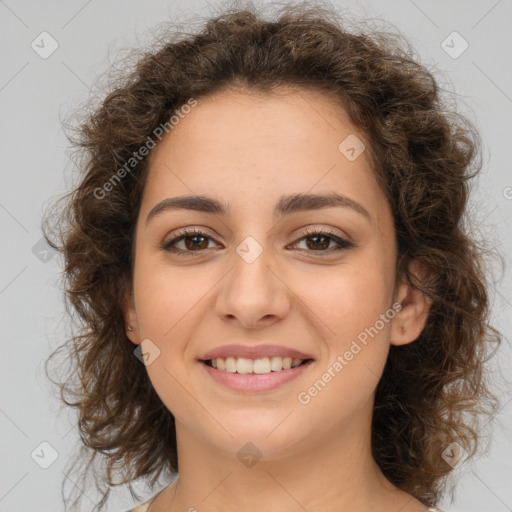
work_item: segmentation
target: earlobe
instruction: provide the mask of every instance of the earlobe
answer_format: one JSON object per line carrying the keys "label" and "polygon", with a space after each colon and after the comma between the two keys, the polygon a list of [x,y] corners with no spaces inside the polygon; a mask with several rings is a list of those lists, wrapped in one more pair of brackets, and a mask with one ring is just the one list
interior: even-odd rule
{"label": "earlobe", "polygon": [[[401,283],[399,286],[396,300],[403,306],[392,321],[390,344],[399,346],[413,342],[418,338],[426,325],[432,301],[430,297],[417,288],[407,283]],[[409,266],[410,273],[414,275],[416,281],[420,283],[426,283],[429,274],[426,266],[420,260],[412,260]]]}
{"label": "earlobe", "polygon": [[131,292],[128,291],[124,293],[121,306],[125,325],[125,331],[127,336],[133,343],[137,345],[140,343],[139,330],[136,311],[133,297]]}

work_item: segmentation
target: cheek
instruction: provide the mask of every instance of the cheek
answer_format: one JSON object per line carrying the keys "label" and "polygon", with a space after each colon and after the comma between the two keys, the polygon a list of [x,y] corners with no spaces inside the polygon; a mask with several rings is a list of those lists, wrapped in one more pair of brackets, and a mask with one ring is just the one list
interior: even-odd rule
{"label": "cheek", "polygon": [[135,270],[134,280],[135,298],[139,324],[142,336],[156,339],[163,344],[166,340],[173,339],[173,347],[177,341],[176,331],[180,330],[194,311],[194,307],[200,307],[200,300],[207,290],[213,288],[214,282],[208,283],[208,276],[202,271],[192,272],[190,268],[181,269],[173,268],[167,265],[157,264],[149,258],[144,259],[143,254],[139,261],[140,265]]}
{"label": "cheek", "polygon": [[[139,284],[137,300],[137,309],[139,317],[139,325],[142,338],[151,340],[157,348],[157,354],[152,363],[145,367],[151,381],[153,388],[167,408],[171,411],[175,418],[183,423],[189,423],[191,412],[194,402],[185,390],[190,388],[189,383],[190,360],[185,364],[184,359],[191,334],[197,321],[194,317],[194,305],[200,306],[197,302],[199,294],[190,292],[189,288],[183,291],[179,290],[179,281],[174,280],[167,276],[155,274]],[[193,415],[200,417],[202,411],[196,411]]]}
{"label": "cheek", "polygon": [[382,265],[372,265],[355,263],[317,272],[294,277],[296,283],[301,283],[294,287],[294,291],[322,321],[327,332],[341,339],[348,340],[350,336],[355,336],[365,328],[374,324],[377,319],[391,307],[392,289],[392,278]]}
{"label": "cheek", "polygon": [[296,290],[302,297],[314,315],[317,328],[321,333],[326,351],[326,357],[316,375],[321,380],[328,383],[321,399],[317,400],[317,405],[325,401],[326,407],[331,399],[350,408],[350,404],[356,408],[358,402],[371,394],[377,384],[385,364],[389,348],[389,336],[392,320],[396,313],[391,306],[393,277],[382,263],[374,262],[372,266],[367,263],[343,266],[329,274],[303,279],[300,290]]}
{"label": "cheek", "polygon": [[173,376],[178,377],[180,382],[184,379],[175,372],[180,372],[180,365],[183,359],[183,351],[188,335],[183,331],[195,301],[186,295],[192,295],[189,291],[191,287],[181,287],[179,279],[175,279],[172,274],[151,264],[144,264],[144,258],[139,258],[139,266],[135,268],[134,281],[135,302],[137,311],[137,317],[141,339],[150,341],[144,341],[156,355],[146,369],[156,391],[163,400],[162,392],[167,396],[164,401],[169,406],[169,397],[176,396],[176,389],[178,385]]}

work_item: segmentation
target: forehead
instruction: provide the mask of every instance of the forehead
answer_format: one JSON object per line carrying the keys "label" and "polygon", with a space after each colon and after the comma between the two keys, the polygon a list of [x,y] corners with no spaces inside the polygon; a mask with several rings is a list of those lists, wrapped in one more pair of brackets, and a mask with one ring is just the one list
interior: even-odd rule
{"label": "forehead", "polygon": [[[236,151],[249,154],[252,148],[257,151],[279,149],[283,152],[301,148],[304,152],[325,140],[324,146],[334,143],[334,150],[338,150],[336,142],[342,132],[356,132],[340,102],[335,100],[333,95],[314,90],[282,88],[271,93],[249,92],[228,89],[199,99],[196,106],[189,111],[172,130],[167,138],[167,147],[174,142],[184,142],[200,150],[204,144],[221,145],[230,159]],[[326,134],[331,137],[325,141]],[[166,146],[165,140],[160,146]]]}
{"label": "forehead", "polygon": [[[157,146],[150,156],[143,203],[154,203],[166,197],[195,193],[213,195],[225,198],[227,202],[243,206],[274,207],[274,200],[284,193],[322,193],[336,191],[368,205],[368,209],[385,207],[383,195],[377,183],[364,146],[368,146],[365,136],[353,126],[340,104],[330,95],[315,91],[300,89],[284,89],[276,93],[249,93],[237,91],[225,91],[201,98]],[[361,154],[356,158],[347,158],[346,140]]]}

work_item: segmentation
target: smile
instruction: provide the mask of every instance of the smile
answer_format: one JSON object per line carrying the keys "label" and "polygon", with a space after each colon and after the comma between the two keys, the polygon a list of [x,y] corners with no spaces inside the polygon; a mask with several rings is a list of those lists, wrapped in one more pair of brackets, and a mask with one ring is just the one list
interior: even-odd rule
{"label": "smile", "polygon": [[294,368],[302,364],[307,360],[297,358],[274,356],[255,359],[244,358],[242,357],[237,358],[233,357],[211,359],[205,363],[210,366],[221,371],[242,374],[265,374]]}
{"label": "smile", "polygon": [[275,356],[270,358],[266,357],[253,360],[252,359],[228,357],[200,361],[201,365],[206,371],[211,379],[222,386],[238,392],[258,392],[271,391],[300,376],[315,361],[311,359],[304,360],[284,357]]}

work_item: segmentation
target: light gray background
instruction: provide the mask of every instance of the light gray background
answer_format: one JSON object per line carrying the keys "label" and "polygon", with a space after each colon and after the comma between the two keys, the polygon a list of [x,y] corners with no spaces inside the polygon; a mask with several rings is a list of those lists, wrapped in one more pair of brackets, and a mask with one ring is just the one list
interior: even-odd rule
{"label": "light gray background", "polygon": [[[148,44],[152,26],[190,11],[207,14],[207,2],[125,0],[121,2],[92,0],[30,1],[0,0],[2,64],[0,71],[1,138],[2,142],[0,213],[3,246],[0,273],[0,304],[2,337],[0,423],[1,433],[0,512],[63,510],[60,491],[63,470],[78,440],[71,413],[59,412],[59,403],[51,397],[42,364],[67,333],[60,292],[56,285],[61,267],[60,258],[42,252],[40,222],[44,207],[52,197],[65,191],[73,171],[67,151],[68,143],[62,131],[61,120],[88,97],[90,87],[108,67],[117,50]],[[460,104],[480,129],[484,142],[484,168],[473,200],[482,224],[474,227],[491,238],[506,257],[511,252],[510,223],[512,216],[511,132],[512,90],[512,2],[508,0],[455,1],[397,0],[385,2],[376,0],[363,2],[339,1],[332,4],[354,17],[387,19],[413,43],[425,64],[436,69],[443,86],[460,94]],[[496,419],[491,450],[487,456],[455,470],[460,480],[454,504],[446,501],[439,505],[447,512],[503,512],[512,510],[512,410],[510,390],[502,392],[503,407]],[[506,337],[497,357],[505,373],[511,374],[511,276],[507,268],[504,276],[497,271],[497,291],[493,299],[493,321]],[[45,30],[59,43],[56,51],[44,60],[30,45]],[[456,30],[470,46],[456,59],[442,48],[443,41]],[[46,441],[58,452],[58,459],[47,469],[42,469],[30,455],[38,447],[41,461],[51,452],[41,444]],[[110,503],[109,511],[126,511],[134,502],[123,488]],[[463,40],[451,37],[446,42],[456,54],[462,48]],[[94,491],[88,491],[91,500],[95,499]],[[212,0],[208,4],[220,6]]]}

